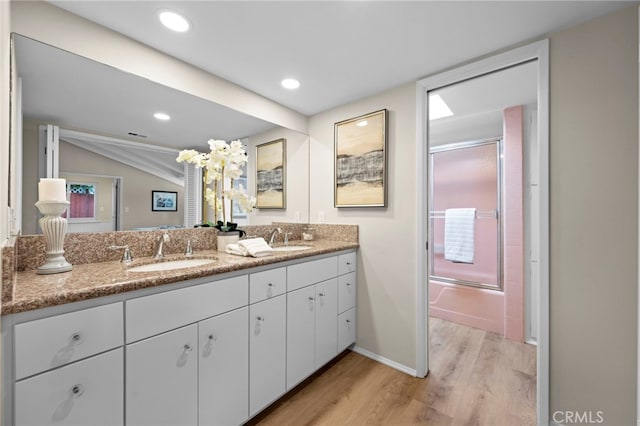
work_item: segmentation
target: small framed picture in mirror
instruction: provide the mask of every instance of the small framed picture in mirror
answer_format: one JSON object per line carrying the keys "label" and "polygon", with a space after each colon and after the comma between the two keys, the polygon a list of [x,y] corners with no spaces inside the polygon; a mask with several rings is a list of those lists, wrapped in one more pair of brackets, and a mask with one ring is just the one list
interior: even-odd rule
{"label": "small framed picture in mirror", "polygon": [[152,193],[152,211],[177,211],[177,203],[178,201],[177,196],[177,192],[169,191],[157,191],[153,190]]}
{"label": "small framed picture in mirror", "polygon": [[279,139],[264,144],[258,145],[256,149],[256,208],[263,209],[284,209],[286,206],[286,139]]}

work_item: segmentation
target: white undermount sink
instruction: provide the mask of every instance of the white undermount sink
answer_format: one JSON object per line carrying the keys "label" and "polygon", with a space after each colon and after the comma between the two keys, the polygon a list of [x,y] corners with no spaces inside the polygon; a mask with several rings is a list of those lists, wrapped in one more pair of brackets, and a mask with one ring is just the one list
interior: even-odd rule
{"label": "white undermount sink", "polygon": [[273,247],[273,250],[277,252],[281,252],[294,251],[304,250],[312,248],[312,246],[280,246],[278,247]]}
{"label": "white undermount sink", "polygon": [[184,259],[169,261],[146,264],[134,267],[128,269],[129,272],[151,272],[166,271],[193,267],[206,265],[215,262],[217,259],[205,258],[198,258],[194,259]]}

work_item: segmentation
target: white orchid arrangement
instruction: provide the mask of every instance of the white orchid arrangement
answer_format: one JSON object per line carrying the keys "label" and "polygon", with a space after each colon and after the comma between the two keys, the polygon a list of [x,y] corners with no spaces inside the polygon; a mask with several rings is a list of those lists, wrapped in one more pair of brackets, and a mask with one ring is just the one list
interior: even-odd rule
{"label": "white orchid arrangement", "polygon": [[[236,202],[242,211],[251,212],[256,202],[255,197],[249,196],[242,185],[234,189],[233,180],[242,177],[243,167],[247,161],[246,152],[242,143],[238,140],[228,143],[223,140],[212,140],[208,141],[210,152],[206,153],[201,153],[195,150],[181,150],[176,160],[178,163],[185,162],[193,164],[198,168],[202,168],[204,172],[203,180],[205,185],[204,197],[215,213],[215,227],[222,231],[234,230],[237,225],[233,223],[233,205],[230,209],[229,222],[227,222],[225,199]],[[229,188],[225,190],[225,184],[228,180]],[[222,213],[222,221],[217,220]]]}

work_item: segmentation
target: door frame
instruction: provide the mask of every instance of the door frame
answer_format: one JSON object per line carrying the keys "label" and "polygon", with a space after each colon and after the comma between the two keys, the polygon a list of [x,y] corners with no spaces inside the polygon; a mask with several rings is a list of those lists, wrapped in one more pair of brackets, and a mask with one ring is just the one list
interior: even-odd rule
{"label": "door frame", "polygon": [[420,80],[416,83],[416,138],[417,214],[416,283],[416,376],[425,377],[429,371],[428,304],[428,257],[426,253],[428,238],[428,177],[429,173],[428,158],[429,149],[428,130],[428,92],[449,85],[503,69],[528,61],[537,60],[537,98],[539,158],[538,168],[539,180],[539,203],[537,207],[540,224],[538,275],[539,279],[538,292],[539,301],[538,310],[537,369],[537,424],[542,425],[549,425],[549,40],[545,39],[433,75]]}

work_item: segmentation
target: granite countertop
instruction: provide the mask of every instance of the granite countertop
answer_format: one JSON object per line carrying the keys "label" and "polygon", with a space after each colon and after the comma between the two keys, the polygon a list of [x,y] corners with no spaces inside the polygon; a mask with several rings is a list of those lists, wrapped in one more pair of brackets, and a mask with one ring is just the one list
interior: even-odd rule
{"label": "granite countertop", "polygon": [[[68,272],[48,275],[38,275],[35,270],[24,271],[15,273],[13,279],[13,293],[11,301],[2,303],[1,314],[5,315],[43,308],[141,289],[239,270],[348,249],[358,248],[359,243],[327,240],[316,240],[311,242],[293,241],[289,245],[311,245],[310,249],[295,251],[276,252],[272,255],[257,258],[236,256],[215,251],[198,251],[193,258],[216,258],[215,262],[200,266],[165,271],[143,272],[132,272],[128,270],[138,265],[157,262],[150,258],[138,258],[128,265],[115,261],[74,265],[73,270]],[[185,255],[167,255],[162,261],[184,259]]]}

